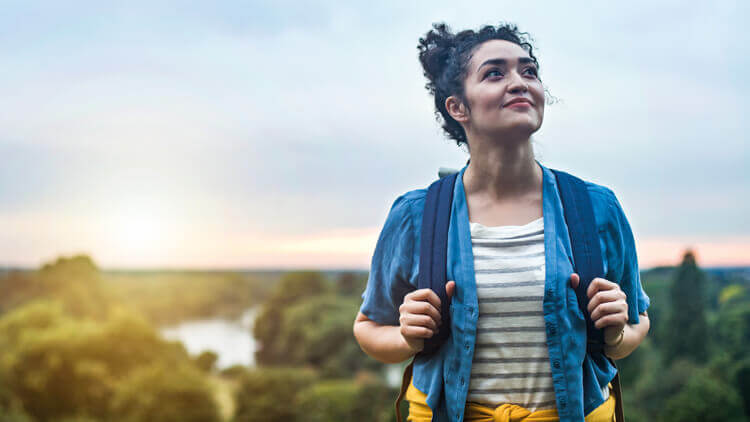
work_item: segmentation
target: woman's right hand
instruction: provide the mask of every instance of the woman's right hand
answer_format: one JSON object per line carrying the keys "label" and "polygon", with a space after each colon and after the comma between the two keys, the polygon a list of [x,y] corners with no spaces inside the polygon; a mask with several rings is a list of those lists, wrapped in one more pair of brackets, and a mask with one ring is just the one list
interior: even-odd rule
{"label": "woman's right hand", "polygon": [[[424,339],[429,338],[436,334],[441,323],[441,314],[440,316],[441,303],[437,294],[430,289],[419,289],[405,295],[403,303],[399,308],[400,316],[399,320],[400,326],[400,332],[407,345],[415,354],[421,351],[424,347]],[[455,281],[450,281],[446,283],[446,293],[449,298],[452,296],[455,290]]]}

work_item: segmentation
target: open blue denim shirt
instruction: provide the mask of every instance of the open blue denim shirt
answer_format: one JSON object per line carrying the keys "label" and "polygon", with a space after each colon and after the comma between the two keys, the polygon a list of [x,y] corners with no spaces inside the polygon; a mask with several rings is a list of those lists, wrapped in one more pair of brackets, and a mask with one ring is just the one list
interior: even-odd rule
{"label": "open blue denim shirt", "polygon": [[[586,351],[586,325],[568,278],[573,271],[571,247],[555,177],[551,170],[540,164],[543,171],[543,211],[546,276],[543,309],[550,364],[560,422],[583,421],[584,416],[603,403],[602,389],[616,375],[616,369],[603,354],[590,355]],[[468,212],[463,182],[464,165],[455,185],[448,239],[447,268],[448,279],[458,283],[451,305],[451,335],[438,352],[431,356],[418,356],[414,363],[413,380],[415,387],[427,395],[426,401],[438,421],[462,421],[466,401],[476,336],[478,304]],[[377,242],[360,311],[370,319],[383,325],[399,325],[399,308],[405,294],[416,289],[419,261],[421,222],[426,188],[408,192],[395,200]],[[633,234],[623,211],[613,192],[604,186],[586,182],[592,200],[604,261],[605,279],[618,283],[627,297],[629,324],[638,324],[640,314],[648,308],[650,301],[641,285]]]}

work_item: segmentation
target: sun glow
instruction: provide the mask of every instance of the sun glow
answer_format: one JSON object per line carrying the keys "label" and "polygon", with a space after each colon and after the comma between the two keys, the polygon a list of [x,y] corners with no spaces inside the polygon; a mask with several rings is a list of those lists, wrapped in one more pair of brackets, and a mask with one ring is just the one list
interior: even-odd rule
{"label": "sun glow", "polygon": [[163,262],[174,254],[176,244],[179,240],[179,231],[175,229],[175,213],[170,211],[171,206],[168,202],[157,200],[141,200],[132,198],[128,201],[124,201],[117,206],[103,212],[98,223],[96,236],[106,254],[117,261],[133,265]]}

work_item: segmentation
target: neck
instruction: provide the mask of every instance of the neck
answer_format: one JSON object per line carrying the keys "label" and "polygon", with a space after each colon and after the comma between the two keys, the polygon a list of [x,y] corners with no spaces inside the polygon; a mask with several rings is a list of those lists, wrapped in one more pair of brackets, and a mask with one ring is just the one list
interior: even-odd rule
{"label": "neck", "polygon": [[542,178],[542,171],[535,160],[529,137],[515,142],[499,142],[495,139],[491,142],[478,142],[474,138],[470,144],[471,160],[464,174],[463,179],[466,194],[477,194],[486,195],[493,199],[504,199],[515,198],[526,195],[541,192]]}

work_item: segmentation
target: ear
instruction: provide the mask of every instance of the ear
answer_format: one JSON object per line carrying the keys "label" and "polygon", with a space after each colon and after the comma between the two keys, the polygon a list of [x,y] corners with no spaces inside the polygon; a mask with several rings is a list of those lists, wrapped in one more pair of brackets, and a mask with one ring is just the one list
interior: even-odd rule
{"label": "ear", "polygon": [[446,99],[445,104],[446,110],[453,119],[460,123],[466,123],[469,119],[467,107],[455,96],[450,96]]}

